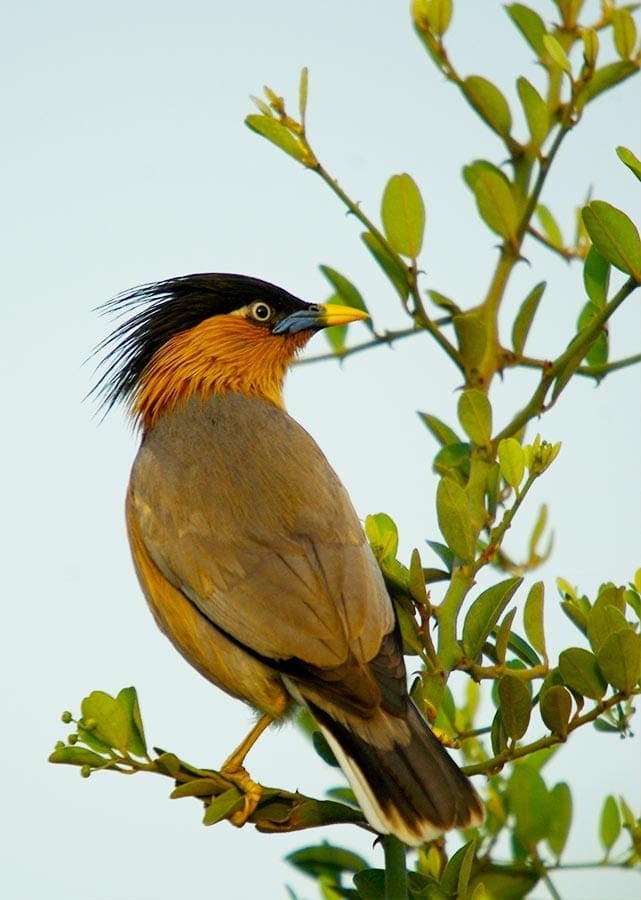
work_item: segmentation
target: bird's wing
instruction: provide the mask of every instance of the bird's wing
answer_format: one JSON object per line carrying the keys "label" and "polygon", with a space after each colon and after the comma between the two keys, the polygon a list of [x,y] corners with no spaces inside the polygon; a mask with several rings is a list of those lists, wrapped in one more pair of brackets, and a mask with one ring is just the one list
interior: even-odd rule
{"label": "bird's wing", "polygon": [[182,409],[163,417],[145,437],[132,472],[131,499],[142,541],[158,568],[213,624],[254,653],[271,660],[299,660],[312,667],[338,670],[369,662],[376,656],[384,636],[394,629],[393,609],[377,566],[344,488],[311,437],[283,411],[263,400],[231,393],[203,400],[193,397]]}

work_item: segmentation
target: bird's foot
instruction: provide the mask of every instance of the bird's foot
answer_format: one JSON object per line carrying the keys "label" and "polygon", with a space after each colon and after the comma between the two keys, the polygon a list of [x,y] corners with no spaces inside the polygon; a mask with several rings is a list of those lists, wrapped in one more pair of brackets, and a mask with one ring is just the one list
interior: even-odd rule
{"label": "bird's foot", "polygon": [[441,729],[431,725],[431,729],[434,735],[442,745],[451,749],[460,749],[461,744],[458,738],[449,736],[446,732]]}
{"label": "bird's foot", "polygon": [[220,774],[237,788],[243,795],[243,806],[229,816],[229,821],[235,826],[239,828],[244,825],[255,810],[262,796],[262,787],[251,779],[244,767],[234,764],[230,759],[220,770]]}

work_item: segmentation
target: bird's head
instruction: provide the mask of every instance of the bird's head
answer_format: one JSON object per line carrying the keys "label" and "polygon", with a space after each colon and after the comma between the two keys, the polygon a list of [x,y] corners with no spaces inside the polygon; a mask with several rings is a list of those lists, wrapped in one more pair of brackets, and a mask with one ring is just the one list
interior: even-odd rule
{"label": "bird's head", "polygon": [[163,415],[195,394],[203,396],[233,390],[265,398],[282,407],[282,385],[287,368],[315,331],[367,317],[361,310],[345,306],[310,304],[267,282],[241,275],[223,274],[194,274],[136,288],[118,296],[103,309],[125,319],[98,347],[103,372],[93,391],[108,409],[118,401],[125,401],[137,421],[147,430]]}

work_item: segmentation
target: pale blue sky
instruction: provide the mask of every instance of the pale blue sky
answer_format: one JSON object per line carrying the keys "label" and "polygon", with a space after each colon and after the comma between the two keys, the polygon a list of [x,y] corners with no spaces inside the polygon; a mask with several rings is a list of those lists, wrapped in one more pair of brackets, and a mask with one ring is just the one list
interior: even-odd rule
{"label": "pale blue sky", "polygon": [[[134,580],[121,507],[136,440],[118,411],[100,425],[85,395],[93,372],[82,362],[109,327],[92,310],[119,291],[143,282],[195,271],[238,271],[266,278],[311,301],[330,295],[317,265],[324,262],[348,274],[362,290],[380,328],[403,326],[397,299],[360,245],[357,228],[319,180],[244,128],[250,95],[267,83],[294,102],[300,67],[310,66],[309,132],[321,160],[372,216],[377,217],[382,189],[390,174],[408,170],[421,186],[427,205],[426,284],[470,306],[480,300],[495,258],[494,237],[478,222],[472,198],[459,177],[462,165],[481,155],[500,162],[500,146],[434,70],[411,28],[405,4],[345,2],[183,2],[39,3],[5,7],[0,59],[3,100],[2,179],[5,421],[12,423],[3,445],[5,480],[5,595],[3,801],[6,834],[1,843],[0,894],[12,900],[137,900],[282,898],[286,882],[310,900],[317,889],[281,861],[289,850],[324,839],[325,831],[273,838],[227,825],[205,830],[195,802],[168,802],[169,785],[152,778],[93,777],[86,783],[73,771],[43,762],[55,741],[67,733],[57,716],[93,689],[138,688],[149,739],[202,766],[220,764],[252,719],[248,710],[220,694],[188,667],[156,629]],[[419,408],[451,420],[457,379],[428,338],[355,358],[344,365],[304,366],[291,375],[286,393],[290,410],[314,435],[347,485],[360,515],[385,510],[399,522],[404,553],[439,536],[433,510],[432,442],[414,413]],[[639,370],[610,377],[597,391],[587,380],[576,384],[539,426],[544,438],[565,444],[553,470],[537,488],[507,547],[520,554],[540,503],[547,502],[556,537],[554,555],[542,571],[548,593],[547,617],[555,651],[579,639],[560,612],[553,581],[558,575],[592,593],[602,578],[624,583],[640,564]],[[573,208],[589,191],[632,212],[639,209],[639,186],[614,156],[617,144],[639,147],[638,81],[600,100],[565,146],[549,188],[566,233],[572,231]],[[603,793],[623,793],[638,808],[640,802],[639,743],[590,733],[578,734],[550,766],[550,780],[572,779],[576,809],[568,860],[598,857],[595,816]],[[496,78],[516,110],[512,82],[525,66],[532,81],[540,77],[499,2],[460,0],[449,44],[464,73]],[[543,276],[550,281],[530,352],[549,355],[565,347],[582,301],[576,271],[534,249],[510,285],[510,310]],[[251,772],[262,782],[316,794],[337,780],[289,725],[263,738],[249,759]],[[605,884],[621,898],[636,897],[635,877],[576,873],[557,880],[564,898],[602,898]],[[611,328],[616,356],[638,351],[641,317],[636,296]],[[511,375],[493,391],[497,423],[506,420],[527,377]],[[366,836],[335,828],[331,839],[383,861]],[[553,3],[537,0],[536,9],[551,16]],[[317,336],[309,352],[326,348]]]}

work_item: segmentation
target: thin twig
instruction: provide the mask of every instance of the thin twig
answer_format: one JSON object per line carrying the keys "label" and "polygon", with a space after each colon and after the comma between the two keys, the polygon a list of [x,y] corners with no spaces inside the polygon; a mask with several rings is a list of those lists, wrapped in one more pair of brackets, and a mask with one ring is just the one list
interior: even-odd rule
{"label": "thin twig", "polygon": [[577,259],[581,259],[582,255],[574,248],[559,246],[553,243],[543,234],[536,229],[530,224],[527,229],[528,234],[540,243],[566,261],[571,261]]}

